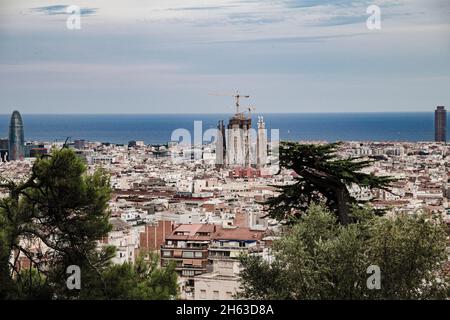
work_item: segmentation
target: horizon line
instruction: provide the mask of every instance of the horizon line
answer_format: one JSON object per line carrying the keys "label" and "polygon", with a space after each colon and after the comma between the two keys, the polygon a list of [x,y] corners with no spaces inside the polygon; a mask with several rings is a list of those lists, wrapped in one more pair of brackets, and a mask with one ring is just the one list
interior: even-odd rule
{"label": "horizon line", "polygon": [[[213,115],[236,114],[232,112],[188,112],[184,113],[170,112],[157,112],[153,113],[139,112],[134,113],[134,112],[127,113],[123,112],[113,112],[105,113],[107,112],[91,113],[47,113],[49,112],[38,113],[32,112],[34,113],[21,112],[16,109],[9,113],[0,113],[0,116],[7,115],[11,115],[15,111],[19,111],[20,114],[27,115]],[[252,115],[263,114],[327,114],[390,114],[407,113],[411,114],[418,113],[433,113],[436,109],[432,110],[420,111],[338,111],[322,112],[318,111],[312,112],[313,111],[290,112],[253,112]]]}

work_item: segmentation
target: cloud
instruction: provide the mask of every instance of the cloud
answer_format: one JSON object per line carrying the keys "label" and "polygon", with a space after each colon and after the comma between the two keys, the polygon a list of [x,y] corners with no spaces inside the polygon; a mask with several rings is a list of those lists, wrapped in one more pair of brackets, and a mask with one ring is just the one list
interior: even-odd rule
{"label": "cloud", "polygon": [[[350,33],[348,34],[339,34],[304,36],[277,37],[265,37],[249,39],[236,40],[232,40],[214,41],[209,43],[214,44],[238,44],[242,43],[253,44],[280,44],[311,43],[315,43],[324,42],[328,40],[359,37],[366,37],[369,35],[366,33]],[[374,36],[377,34],[372,34],[369,36]]]}
{"label": "cloud", "polygon": [[368,0],[364,0],[356,2],[353,0],[284,0],[283,3],[286,7],[293,8],[307,8],[323,6],[344,7],[364,6],[368,6],[369,4],[373,4],[373,1]]}
{"label": "cloud", "polygon": [[229,15],[228,20],[231,24],[255,24],[259,25],[264,24],[268,24],[280,22],[284,20],[284,18],[282,17],[270,16],[261,14],[243,13],[235,13]]}
{"label": "cloud", "polygon": [[204,6],[188,7],[184,7],[170,8],[167,10],[174,11],[188,11],[207,10],[220,10],[228,8],[234,7],[236,6],[229,5],[226,5],[222,6]]}
{"label": "cloud", "polygon": [[365,22],[368,17],[366,10],[370,5],[377,5],[381,7],[383,14],[383,19],[385,19],[392,16],[392,14],[387,14],[384,10],[388,8],[399,7],[404,4],[404,0],[363,0],[359,1],[349,0],[285,0],[281,2],[285,7],[303,14],[307,17],[310,16],[314,17],[313,21],[309,21],[305,24],[309,26],[325,27],[329,27],[359,23],[360,24]]}
{"label": "cloud", "polygon": [[331,17],[325,20],[323,20],[315,24],[317,26],[335,26],[351,24],[360,23],[360,24],[365,23],[363,22],[367,20],[367,15],[358,15],[360,16],[354,15],[356,16],[337,16]]}
{"label": "cloud", "polygon": [[[52,6],[48,6],[38,7],[30,9],[30,11],[47,15],[68,15],[67,9],[70,5],[50,5]],[[81,16],[87,16],[96,14],[98,10],[97,8],[80,8],[80,12]]]}
{"label": "cloud", "polygon": [[0,105],[18,105],[31,112],[58,112],[66,110],[81,110],[85,112],[107,112],[125,110],[140,112],[182,111],[189,108],[198,112],[209,111],[215,102],[206,100],[204,91],[227,91],[236,87],[259,98],[255,103],[259,110],[279,109],[285,111],[308,110],[311,106],[332,110],[417,110],[436,101],[449,101],[449,52],[450,48],[448,14],[450,6],[448,0],[369,0],[382,8],[382,31],[371,32],[366,26],[368,0],[344,0],[217,0],[213,1],[199,0],[96,0],[94,5],[86,0],[77,0],[84,14],[95,14],[80,32],[69,32],[63,22],[69,2],[55,1],[55,6],[45,6],[49,1],[36,4],[36,0],[23,0],[0,6]]}

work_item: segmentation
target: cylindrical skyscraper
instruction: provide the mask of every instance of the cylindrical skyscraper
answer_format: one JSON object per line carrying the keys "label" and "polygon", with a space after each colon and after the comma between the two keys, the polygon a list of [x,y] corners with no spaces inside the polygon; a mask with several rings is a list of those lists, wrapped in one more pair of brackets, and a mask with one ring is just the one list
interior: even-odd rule
{"label": "cylindrical skyscraper", "polygon": [[444,106],[438,106],[435,112],[435,141],[438,142],[446,142],[446,126],[447,114]]}
{"label": "cylindrical skyscraper", "polygon": [[11,116],[9,132],[9,149],[8,156],[9,160],[22,160],[24,157],[24,134],[22,118],[18,111],[14,111]]}

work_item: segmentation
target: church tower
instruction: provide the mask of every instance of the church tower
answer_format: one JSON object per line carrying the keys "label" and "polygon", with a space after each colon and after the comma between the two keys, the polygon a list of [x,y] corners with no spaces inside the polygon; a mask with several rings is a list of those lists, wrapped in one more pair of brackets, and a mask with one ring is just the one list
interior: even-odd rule
{"label": "church tower", "polygon": [[265,127],[265,123],[263,117],[264,116],[259,116],[257,126],[258,126],[257,131],[257,166],[258,168],[262,168],[266,166],[267,164],[267,131]]}

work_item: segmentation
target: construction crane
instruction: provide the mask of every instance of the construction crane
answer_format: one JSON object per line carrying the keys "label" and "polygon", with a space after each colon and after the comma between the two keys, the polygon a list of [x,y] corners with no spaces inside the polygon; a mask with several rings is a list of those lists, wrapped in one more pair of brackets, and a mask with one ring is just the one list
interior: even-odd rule
{"label": "construction crane", "polygon": [[256,107],[252,106],[248,106],[247,108],[249,116],[250,119],[251,117],[251,112],[256,110]]}
{"label": "construction crane", "polygon": [[210,93],[210,95],[221,96],[229,96],[234,97],[236,101],[235,104],[236,110],[236,114],[239,114],[240,103],[240,99],[243,98],[250,98],[250,95],[242,95],[238,92],[240,91],[236,91],[236,93],[232,94],[213,93]]}

